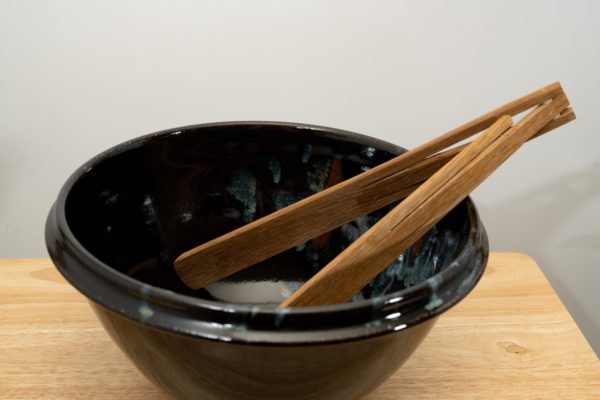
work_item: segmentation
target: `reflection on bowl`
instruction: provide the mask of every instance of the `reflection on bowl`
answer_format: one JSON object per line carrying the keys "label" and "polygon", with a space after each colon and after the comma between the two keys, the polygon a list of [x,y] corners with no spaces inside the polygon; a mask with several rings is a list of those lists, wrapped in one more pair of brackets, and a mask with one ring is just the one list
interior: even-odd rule
{"label": "reflection on bowl", "polygon": [[177,278],[171,263],[180,252],[225,233],[370,168],[404,151],[399,147],[368,137],[335,129],[297,124],[259,122],[207,124],[169,130],[120,144],[89,161],[69,178],[50,212],[46,226],[46,242],[53,261],[66,279],[89,299],[92,307],[113,339],[147,377],[175,397],[218,399],[358,399],[378,386],[404,362],[430,330],[438,316],[466,296],[480,278],[488,258],[487,237],[471,200],[465,200],[346,304],[294,309],[276,309],[277,305],[377,221],[392,205],[363,217],[200,290],[192,291]]}

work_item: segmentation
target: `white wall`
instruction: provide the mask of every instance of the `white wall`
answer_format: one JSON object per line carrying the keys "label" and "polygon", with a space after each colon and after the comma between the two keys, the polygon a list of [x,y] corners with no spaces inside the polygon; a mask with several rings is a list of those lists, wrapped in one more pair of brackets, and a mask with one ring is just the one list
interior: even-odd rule
{"label": "white wall", "polygon": [[537,260],[593,345],[600,351],[599,271],[600,245],[600,141],[599,102],[595,95],[600,92],[600,3],[591,1],[435,1],[431,2],[353,1],[104,1],[100,2],[0,0],[0,251],[0,257],[45,257],[42,232],[45,216],[61,184],[77,166],[100,151],[121,141],[165,128],[203,122],[231,120],[276,120],[314,123],[356,131],[411,147],[510,99],[556,80],[561,80],[579,117],[575,122],[528,145],[473,194],[490,234],[493,250],[525,251]]}

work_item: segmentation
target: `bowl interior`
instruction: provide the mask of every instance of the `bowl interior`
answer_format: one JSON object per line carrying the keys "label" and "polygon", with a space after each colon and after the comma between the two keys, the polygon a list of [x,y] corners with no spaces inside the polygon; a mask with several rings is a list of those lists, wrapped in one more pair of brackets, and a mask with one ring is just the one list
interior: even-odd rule
{"label": "bowl interior", "polygon": [[[358,135],[348,135],[339,131],[286,124],[241,123],[200,126],[149,136],[117,147],[98,157],[72,187],[66,202],[67,223],[79,242],[92,254],[110,267],[145,283],[195,297],[231,303],[260,304],[278,304],[383,216],[393,205],[361,217],[321,237],[309,241],[198,291],[192,291],[179,280],[172,266],[173,261],[181,252],[225,233],[388,160],[403,150],[389,144]],[[448,266],[464,246],[469,230],[466,208],[461,204],[356,295],[353,300],[366,299],[400,290],[420,282]]]}

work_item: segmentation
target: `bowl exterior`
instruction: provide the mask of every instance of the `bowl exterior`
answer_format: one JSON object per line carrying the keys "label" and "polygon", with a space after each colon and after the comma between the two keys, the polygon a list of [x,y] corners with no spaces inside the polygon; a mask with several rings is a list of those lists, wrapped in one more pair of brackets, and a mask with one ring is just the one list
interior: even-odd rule
{"label": "bowl exterior", "polygon": [[91,301],[90,303],[105,329],[126,355],[149,380],[176,398],[185,399],[252,400],[277,399],[299,400],[308,399],[346,400],[359,399],[379,386],[401,366],[419,345],[433,326],[437,318],[430,319],[420,324],[407,329],[369,339],[318,345],[265,345],[230,343],[197,338],[153,328],[123,317]]}

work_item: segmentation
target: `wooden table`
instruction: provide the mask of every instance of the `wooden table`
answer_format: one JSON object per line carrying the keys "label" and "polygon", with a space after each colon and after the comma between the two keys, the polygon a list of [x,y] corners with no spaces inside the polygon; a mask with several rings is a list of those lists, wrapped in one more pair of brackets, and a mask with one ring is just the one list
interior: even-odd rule
{"label": "wooden table", "polygon": [[[600,363],[574,322],[533,260],[523,254],[493,253],[486,274],[475,290],[460,304],[443,316],[421,346],[397,374],[370,396],[367,400],[438,399],[600,399]],[[83,297],[64,281],[48,260],[42,259],[0,260],[0,399],[164,399],[168,398],[145,379],[120,352],[101,327]]]}

